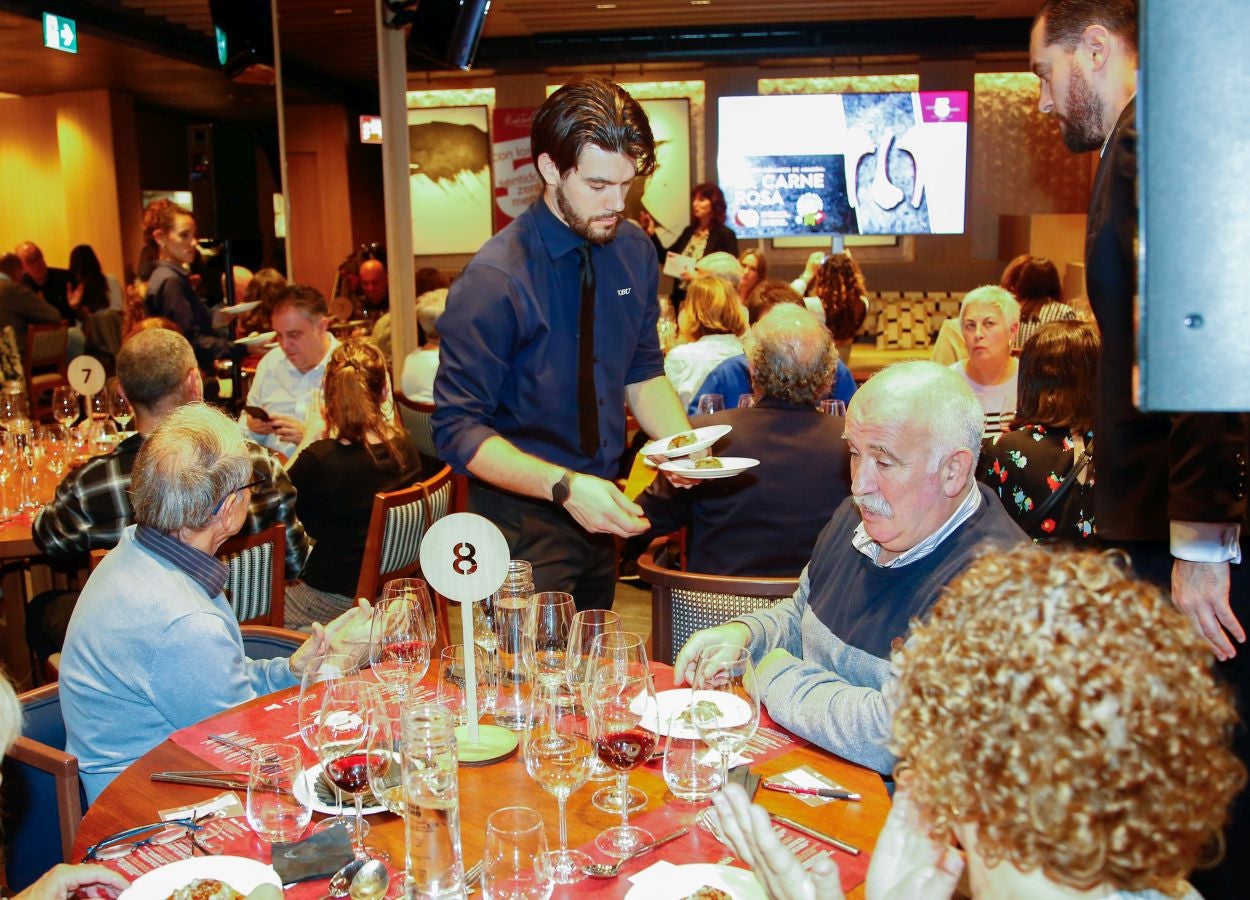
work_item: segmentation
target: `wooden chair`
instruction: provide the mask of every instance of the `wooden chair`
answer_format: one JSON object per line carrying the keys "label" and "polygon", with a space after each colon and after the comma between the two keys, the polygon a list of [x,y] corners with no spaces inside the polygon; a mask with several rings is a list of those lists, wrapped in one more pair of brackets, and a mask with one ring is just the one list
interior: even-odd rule
{"label": "wooden chair", "polygon": [[[67,353],[68,325],[61,323],[46,325],[32,325],[28,327],[26,338],[26,352],[23,358],[23,366],[30,406],[30,418],[35,421],[51,415],[51,405],[50,394],[55,387],[68,384],[67,375],[68,358]],[[50,395],[46,403],[42,400],[46,391]]]}
{"label": "wooden chair", "polygon": [[6,819],[4,830],[6,869],[9,888],[21,892],[55,864],[70,860],[73,845],[86,805],[85,793],[81,785],[77,758],[65,753],[66,737],[57,684],[53,683],[19,695],[24,717],[23,732],[5,757],[3,768]]}
{"label": "wooden chair", "polygon": [[[376,494],[355,596],[376,599],[386,581],[418,574],[420,570],[419,549],[421,541],[429,527],[452,510],[453,481],[451,467],[446,465],[431,477],[408,488]],[[438,638],[443,644],[450,643],[447,600],[435,593]]]}
{"label": "wooden chair", "polygon": [[258,660],[290,657],[310,636],[301,632],[280,627],[256,624],[246,624],[241,626],[245,652],[248,658]]}
{"label": "wooden chair", "polygon": [[412,438],[420,454],[437,459],[438,455],[434,442],[430,418],[436,407],[433,403],[420,403],[409,398],[400,392],[395,392],[394,396],[399,410],[402,423]]}
{"label": "wooden chair", "polygon": [[[285,524],[276,523],[263,531],[252,535],[239,535],[223,543],[216,554],[229,568],[225,590],[227,600],[240,623],[267,625],[281,627],[284,621],[285,566]],[[90,551],[90,568],[93,572],[108,551],[103,548]]]}
{"label": "wooden chair", "polygon": [[798,586],[799,578],[721,576],[693,573],[666,568],[657,563],[656,555],[667,539],[659,537],[638,560],[638,575],[652,587],[652,643],[654,659],[671,665],[681,647],[695,631],[722,623],[751,611],[770,607],[794,593]]}

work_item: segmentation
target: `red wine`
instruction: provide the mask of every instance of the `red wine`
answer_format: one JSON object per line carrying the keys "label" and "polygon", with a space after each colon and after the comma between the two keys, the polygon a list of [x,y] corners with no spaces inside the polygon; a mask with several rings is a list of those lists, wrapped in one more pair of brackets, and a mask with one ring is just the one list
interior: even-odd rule
{"label": "red wine", "polygon": [[419,664],[423,658],[428,660],[427,642],[419,640],[406,641],[389,643],[384,646],[383,660],[397,662],[401,664]]}
{"label": "red wine", "polygon": [[635,728],[624,731],[610,733],[599,738],[595,742],[596,753],[602,762],[616,771],[629,771],[645,763],[650,757],[657,740],[656,734],[641,728]]}
{"label": "red wine", "polygon": [[326,763],[325,768],[326,774],[340,789],[349,793],[355,793],[362,792],[367,786],[367,756],[363,753],[354,753],[339,757]]}

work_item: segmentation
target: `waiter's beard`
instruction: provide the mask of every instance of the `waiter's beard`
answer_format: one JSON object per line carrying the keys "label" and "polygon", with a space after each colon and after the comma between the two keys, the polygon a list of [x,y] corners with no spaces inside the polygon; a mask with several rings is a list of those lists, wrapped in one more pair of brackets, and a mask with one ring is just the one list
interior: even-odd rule
{"label": "waiter's beard", "polygon": [[605,245],[613,240],[621,218],[620,214],[610,214],[610,219],[606,217],[591,219],[581,217],[576,211],[565,195],[562,183],[555,186],[555,196],[557,208],[568,227],[577,235],[596,245]]}
{"label": "waiter's beard", "polygon": [[1066,100],[1067,114],[1056,114],[1060,121],[1061,129],[1066,147],[1073,153],[1082,153],[1101,149],[1106,139],[1103,128],[1104,103],[1092,89],[1079,67],[1073,66]]}

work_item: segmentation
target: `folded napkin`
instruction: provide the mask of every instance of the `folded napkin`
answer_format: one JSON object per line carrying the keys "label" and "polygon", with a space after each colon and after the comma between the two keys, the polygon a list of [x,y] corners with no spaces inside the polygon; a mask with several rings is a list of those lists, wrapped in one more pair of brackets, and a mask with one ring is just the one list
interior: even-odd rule
{"label": "folded napkin", "polygon": [[354,855],[347,827],[340,823],[315,834],[301,841],[288,843],[276,843],[272,845],[272,865],[284,886],[313,879],[330,877],[351,860]]}

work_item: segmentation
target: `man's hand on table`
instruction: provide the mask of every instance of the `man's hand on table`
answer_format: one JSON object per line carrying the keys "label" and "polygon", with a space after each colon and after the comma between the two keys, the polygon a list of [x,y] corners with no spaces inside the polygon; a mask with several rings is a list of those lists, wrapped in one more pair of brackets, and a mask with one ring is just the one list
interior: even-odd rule
{"label": "man's hand on table", "polygon": [[1245,643],[1245,631],[1233,612],[1229,601],[1230,581],[1229,562],[1204,563],[1178,559],[1174,560],[1172,575],[1172,599],[1177,608],[1185,615],[1196,630],[1208,641],[1216,658],[1222,661],[1234,658],[1237,651],[1230,637],[1238,643]]}
{"label": "man's hand on table", "polygon": [[685,683],[693,683],[698,663],[706,650],[715,645],[728,645],[735,648],[745,648],[750,641],[750,630],[745,624],[730,622],[695,632],[687,641],[678,654],[674,664],[674,686],[679,686]]}
{"label": "man's hand on table", "polygon": [[584,530],[591,533],[608,533],[623,537],[629,537],[647,532],[650,523],[642,514],[642,507],[628,499],[614,484],[591,475],[583,474],[574,474],[569,485],[570,494],[563,506]]}
{"label": "man's hand on table", "polygon": [[891,808],[877,842],[867,875],[866,896],[871,900],[946,900],[953,895],[965,864],[962,856],[954,847],[940,845],[931,838],[920,817],[919,810],[911,803],[904,779],[900,779]]}
{"label": "man's hand on table", "polygon": [[791,900],[842,900],[844,895],[841,889],[837,864],[827,857],[816,861],[809,871],[805,871],[797,857],[783,845],[773,828],[767,812],[760,805],[752,804],[742,787],[731,783],[713,797],[713,803],[722,831],[733,850],[748,864],[762,883],[769,896]]}
{"label": "man's hand on table", "polygon": [[130,882],[120,874],[105,866],[96,864],[69,865],[58,864],[25,890],[16,895],[15,900],[69,900],[79,889],[96,886],[102,887],[107,896],[114,897],[130,886]]}
{"label": "man's hand on table", "polygon": [[369,599],[359,598],[356,605],[336,618],[326,626],[313,622],[311,637],[292,654],[289,661],[291,672],[296,678],[300,678],[309,664],[322,658],[329,653],[344,653],[360,659],[362,648],[367,650],[371,623],[372,607]]}

